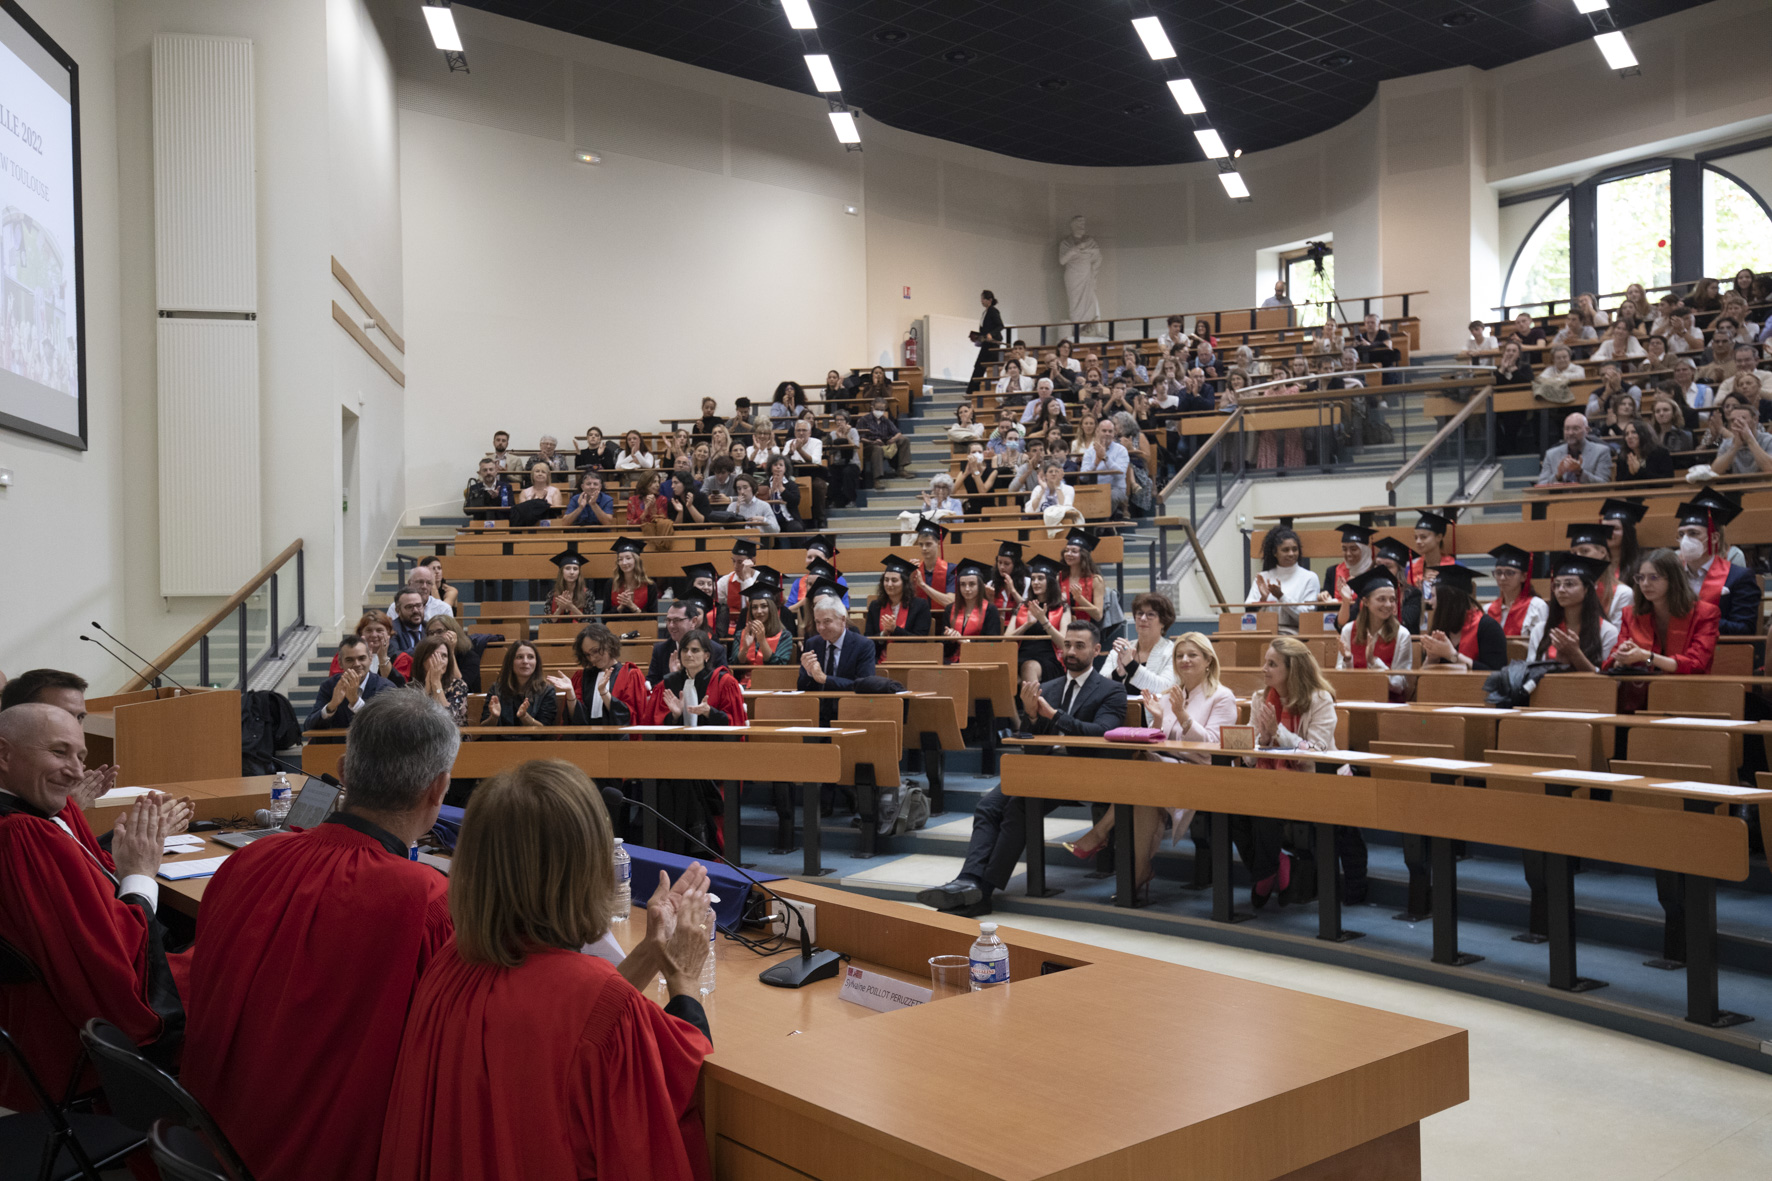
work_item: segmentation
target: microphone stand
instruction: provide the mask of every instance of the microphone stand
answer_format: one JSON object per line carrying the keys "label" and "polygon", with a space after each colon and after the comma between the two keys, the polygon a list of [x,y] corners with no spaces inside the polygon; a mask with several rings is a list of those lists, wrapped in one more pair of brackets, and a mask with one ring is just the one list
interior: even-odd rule
{"label": "microphone stand", "polygon": [[[739,874],[799,918],[800,952],[798,956],[771,966],[760,973],[759,978],[763,983],[782,988],[798,988],[836,975],[843,957],[840,953],[814,947],[803,916],[795,904],[728,859],[701,839],[693,835],[644,801],[620,796],[622,804],[634,804],[648,812],[675,832],[704,849],[708,854]],[[602,789],[607,793],[621,794],[614,787]]]}
{"label": "microphone stand", "polygon": [[103,643],[86,635],[82,634],[78,637],[81,641],[95,644],[105,651],[137,677],[141,676],[141,670],[132,665]]}
{"label": "microphone stand", "polygon": [[[154,665],[105,628],[98,621],[94,620],[92,626],[114,641],[137,658],[145,666],[154,672],[153,680],[163,676],[173,682],[174,686],[189,693],[188,688],[184,686],[164,670]],[[137,675],[141,675],[140,670],[136,670]]]}

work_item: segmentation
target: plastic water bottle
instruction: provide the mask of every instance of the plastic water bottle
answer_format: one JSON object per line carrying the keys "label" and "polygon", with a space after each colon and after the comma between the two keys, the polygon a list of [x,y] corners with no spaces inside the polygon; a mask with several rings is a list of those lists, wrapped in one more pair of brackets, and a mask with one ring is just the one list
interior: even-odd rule
{"label": "plastic water bottle", "polygon": [[[705,997],[715,991],[717,981],[715,960],[718,932],[717,919],[710,913],[709,940],[708,953],[702,971],[700,989],[701,996]],[[717,905],[720,901],[719,897],[710,893],[708,896],[710,904]]]}
{"label": "plastic water bottle", "polygon": [[287,774],[279,771],[274,776],[271,790],[269,807],[266,811],[268,815],[267,827],[275,827],[281,825],[287,817],[292,804],[292,788]]}
{"label": "plastic water bottle", "polygon": [[631,890],[632,861],[624,846],[623,838],[614,838],[614,861],[616,884],[614,912],[612,918],[617,922],[626,922],[630,919],[632,899]]}
{"label": "plastic water bottle", "polygon": [[1010,981],[1009,954],[1006,946],[996,934],[998,926],[995,922],[985,921],[980,923],[980,936],[971,946],[969,954],[971,990],[978,991],[1008,985]]}

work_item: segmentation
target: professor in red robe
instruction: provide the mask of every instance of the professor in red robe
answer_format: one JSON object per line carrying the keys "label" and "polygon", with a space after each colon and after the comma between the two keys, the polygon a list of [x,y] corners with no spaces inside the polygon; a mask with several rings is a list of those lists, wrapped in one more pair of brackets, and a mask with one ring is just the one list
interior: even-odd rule
{"label": "professor in red robe", "polygon": [[[110,1021],[164,1065],[172,1065],[184,1027],[184,1011],[180,999],[184,956],[168,957],[156,911],[160,898],[154,876],[160,868],[164,839],[184,818],[179,804],[154,793],[141,797],[117,818],[111,850],[102,849],[71,794],[82,784],[86,743],[80,725],[68,710],[35,702],[0,711],[0,937],[35,964],[39,980],[0,990],[0,1019],[52,1095],[64,1094],[80,1056],[79,1029],[94,1016]],[[31,1093],[5,1058],[0,1058],[0,1106],[22,1111],[35,1107]]]}
{"label": "professor in red robe", "polygon": [[382,1124],[402,1030],[418,979],[453,933],[444,875],[409,858],[410,847],[434,825],[461,739],[447,711],[421,693],[386,692],[357,708],[341,768],[347,807],[307,832],[261,838],[229,857],[204,891],[188,996],[189,1018],[182,1081],[209,1110],[256,1177],[268,1181],[325,1177],[341,1181],[369,1181],[375,1174]]}
{"label": "professor in red robe", "polygon": [[712,1049],[697,987],[710,923],[705,883],[684,892],[656,891],[676,899],[674,955],[659,963],[673,997],[663,1010],[636,990],[608,960],[579,950],[606,940],[615,899],[610,821],[595,788],[578,769],[560,761],[531,761],[481,783],[468,806],[452,870],[450,902],[458,933],[421,980],[406,1026],[387,1114],[377,1177],[384,1181],[480,1181],[496,1177],[533,1181],[706,1181],[711,1172],[695,1090],[702,1062]]}

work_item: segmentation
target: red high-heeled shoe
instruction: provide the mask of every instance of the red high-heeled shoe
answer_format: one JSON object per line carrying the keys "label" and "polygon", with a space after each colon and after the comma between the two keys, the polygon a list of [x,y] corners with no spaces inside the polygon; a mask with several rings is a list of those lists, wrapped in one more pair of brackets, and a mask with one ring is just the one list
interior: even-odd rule
{"label": "red high-heeled shoe", "polygon": [[1101,841],[1092,846],[1085,848],[1082,842],[1068,842],[1062,842],[1063,847],[1074,856],[1083,861],[1090,861],[1098,854],[1105,845],[1106,841]]}

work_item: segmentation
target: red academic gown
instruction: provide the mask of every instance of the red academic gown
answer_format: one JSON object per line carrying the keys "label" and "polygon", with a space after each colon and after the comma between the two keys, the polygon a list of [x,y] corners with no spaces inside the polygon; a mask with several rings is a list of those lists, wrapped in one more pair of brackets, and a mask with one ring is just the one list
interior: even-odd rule
{"label": "red academic gown", "polygon": [[451,945],[421,981],[406,1025],[386,1118],[377,1177],[382,1181],[481,1181],[495,1177],[538,1181],[705,1181],[711,1174],[696,1087],[700,1066],[712,1048],[700,1031],[641,996],[603,959],[557,948],[535,951],[516,969],[465,963]]}
{"label": "red academic gown", "polygon": [[[70,801],[59,815],[74,835],[10,797],[0,812],[0,936],[24,954],[37,968],[41,980],[0,989],[0,1020],[52,1096],[61,1097],[81,1054],[78,1032],[90,1018],[104,1017],[142,1047],[180,1032],[183,1022],[182,995],[190,957],[164,955],[158,926],[141,907],[117,898],[114,861],[99,845],[82,813]],[[35,1110],[36,1104],[22,1079],[15,1077],[9,1056],[0,1055],[0,1105],[15,1110]],[[82,1089],[96,1085],[96,1075],[87,1068]]]}
{"label": "red academic gown", "polygon": [[[618,702],[627,707],[631,725],[645,725],[650,715],[650,701],[643,670],[631,662],[618,662],[611,695]],[[588,715],[584,685],[585,669],[579,668],[570,675],[574,696]]]}
{"label": "red academic gown", "polygon": [[[1653,653],[1673,657],[1676,662],[1675,675],[1707,675],[1711,669],[1719,633],[1720,611],[1716,605],[1699,600],[1689,616],[1669,620],[1666,646],[1657,643],[1654,615],[1652,609],[1639,619],[1632,607],[1625,608],[1619,632],[1619,645],[1628,640]],[[1611,658],[1608,654],[1606,665],[1611,667]]]}
{"label": "red academic gown", "polygon": [[182,1082],[205,1105],[258,1179],[272,1181],[325,1177],[338,1181],[371,1181],[375,1175],[383,1121],[403,1028],[420,976],[453,935],[444,875],[393,852],[376,837],[339,821],[300,834],[261,839],[229,857],[206,888],[192,968]]}
{"label": "red academic gown", "polygon": [[919,568],[922,572],[922,583],[913,590],[915,597],[931,602],[925,588],[933,589],[942,593],[949,593],[949,563],[944,559],[937,559],[932,567],[927,564],[920,564]]}
{"label": "red academic gown", "polygon": [[[1406,570],[1407,585],[1417,587],[1423,586],[1425,567],[1425,559],[1420,557],[1411,560]],[[1441,559],[1437,565],[1442,566],[1456,564],[1456,557],[1450,554],[1443,554]]]}
{"label": "red academic gown", "polygon": [[1532,592],[1528,583],[1517,596],[1511,607],[1504,606],[1503,601],[1499,596],[1488,604],[1485,610],[1489,617],[1501,624],[1505,635],[1509,637],[1521,637],[1524,633],[1524,619],[1532,603],[1537,596]]}
{"label": "red academic gown", "polygon": [[1083,619],[1093,618],[1079,604],[1085,599],[1091,599],[1098,614],[1103,606],[1104,592],[1097,594],[1093,585],[1095,578],[1100,576],[1080,577],[1074,580],[1069,572],[1061,575],[1059,584],[1061,597],[1071,606],[1074,618]]}

